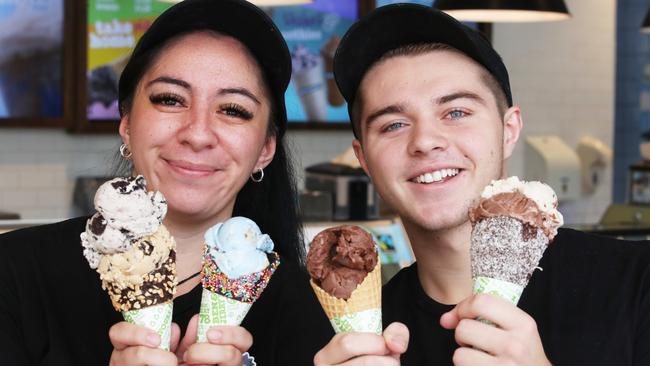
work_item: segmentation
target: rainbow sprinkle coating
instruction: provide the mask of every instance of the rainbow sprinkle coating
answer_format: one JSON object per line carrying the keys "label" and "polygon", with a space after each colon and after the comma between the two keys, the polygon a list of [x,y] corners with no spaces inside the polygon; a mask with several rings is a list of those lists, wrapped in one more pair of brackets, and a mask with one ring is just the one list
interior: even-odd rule
{"label": "rainbow sprinkle coating", "polygon": [[203,288],[231,299],[248,303],[252,303],[259,298],[269,282],[272,275],[280,264],[280,259],[277,253],[273,252],[267,255],[270,263],[268,267],[261,271],[256,272],[234,279],[229,279],[218,267],[207,251],[205,251],[203,257],[202,277],[201,281]]}

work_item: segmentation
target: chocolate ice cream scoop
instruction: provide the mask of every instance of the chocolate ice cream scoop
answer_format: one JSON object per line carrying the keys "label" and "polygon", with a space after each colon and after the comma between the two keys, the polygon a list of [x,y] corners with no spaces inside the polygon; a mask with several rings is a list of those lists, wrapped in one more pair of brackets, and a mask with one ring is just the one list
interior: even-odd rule
{"label": "chocolate ice cream scoop", "polygon": [[371,235],[360,227],[352,225],[344,225],[327,229],[319,233],[310,244],[310,248],[307,258],[307,268],[313,281],[326,292],[335,297],[348,300],[351,294],[364,279],[375,267],[378,261],[377,251]]}

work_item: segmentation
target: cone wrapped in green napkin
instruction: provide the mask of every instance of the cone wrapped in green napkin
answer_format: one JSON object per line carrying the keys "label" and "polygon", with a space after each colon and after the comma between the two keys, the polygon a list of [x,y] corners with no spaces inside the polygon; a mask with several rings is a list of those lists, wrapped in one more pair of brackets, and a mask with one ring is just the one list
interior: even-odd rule
{"label": "cone wrapped in green napkin", "polygon": [[485,188],[477,205],[470,210],[470,220],[473,225],[470,248],[472,276],[474,281],[474,293],[485,293],[500,297],[517,304],[522,293],[549,244],[555,236],[563,221],[562,215],[557,209],[557,196],[549,186],[540,182],[524,182],[513,176],[507,179],[493,181]]}
{"label": "cone wrapped in green napkin", "polygon": [[95,206],[98,212],[88,220],[85,232],[80,235],[84,253],[91,267],[99,273],[103,288],[107,291],[116,310],[122,312],[126,321],[152,329],[161,336],[160,348],[168,350],[170,345],[172,309],[173,305],[172,300],[176,290],[175,241],[162,222],[168,205],[160,192],[147,192],[144,176],[116,178],[103,184],[98,190],[95,196]]}

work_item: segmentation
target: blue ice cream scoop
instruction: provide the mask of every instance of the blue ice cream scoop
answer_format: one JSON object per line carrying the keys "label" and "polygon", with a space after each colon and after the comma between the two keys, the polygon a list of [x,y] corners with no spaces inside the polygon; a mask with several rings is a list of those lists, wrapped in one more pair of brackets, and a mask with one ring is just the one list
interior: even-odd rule
{"label": "blue ice cream scoop", "polygon": [[267,234],[263,234],[255,222],[245,217],[232,217],[224,222],[217,224],[206,231],[205,240],[210,254],[219,268],[228,278],[233,279],[264,269],[269,265],[267,254],[273,250],[274,245],[272,240]]}

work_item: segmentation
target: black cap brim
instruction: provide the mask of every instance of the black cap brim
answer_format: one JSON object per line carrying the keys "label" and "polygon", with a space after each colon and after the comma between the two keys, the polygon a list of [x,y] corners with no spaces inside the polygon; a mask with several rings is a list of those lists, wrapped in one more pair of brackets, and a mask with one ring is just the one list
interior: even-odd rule
{"label": "black cap brim", "polygon": [[[155,19],[150,27],[141,38],[133,51],[131,59],[136,59],[142,54],[177,35],[196,30],[213,30],[230,36],[238,40],[248,48],[261,67],[269,87],[272,99],[275,105],[275,117],[280,135],[284,133],[287,121],[284,94],[289,83],[291,75],[291,58],[288,48],[280,31],[270,18],[259,8],[244,0],[186,0],[172,6]],[[121,103],[123,96],[123,84],[130,78],[134,78],[130,60],[120,77],[119,87]]]}
{"label": "black cap brim", "polygon": [[[334,59],[334,73],[337,84],[342,94],[348,103],[348,108],[351,112],[357,91],[366,72],[387,52],[408,44],[435,43],[447,44],[459,50],[485,67],[497,80],[505,93],[508,105],[513,105],[507,70],[500,57],[485,38],[479,33],[469,28],[450,16],[436,9],[415,4],[394,4],[378,8],[352,26],[341,40]],[[352,125],[355,136],[359,137],[358,133]]]}

